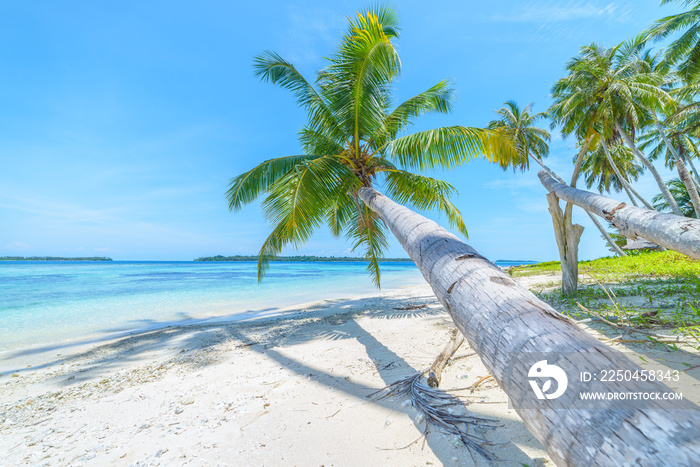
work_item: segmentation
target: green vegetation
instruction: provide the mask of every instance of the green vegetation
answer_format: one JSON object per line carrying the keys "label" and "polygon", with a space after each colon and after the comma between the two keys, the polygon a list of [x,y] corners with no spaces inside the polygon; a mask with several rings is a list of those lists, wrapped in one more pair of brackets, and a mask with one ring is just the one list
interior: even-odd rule
{"label": "green vegetation", "polygon": [[[666,181],[667,187],[676,201],[685,217],[696,217],[693,204],[687,189],[683,182],[677,178]],[[671,209],[669,204],[660,193],[652,198],[653,206],[659,211],[670,211]]]}
{"label": "green vegetation", "polygon": [[[630,280],[625,282],[614,284],[601,284],[594,282],[580,288],[575,298],[562,296],[559,292],[537,293],[538,297],[547,302],[561,312],[577,320],[599,316],[604,316],[618,323],[649,331],[656,331],[663,335],[678,335],[696,349],[700,351],[700,279],[696,276],[684,276],[664,279],[656,278]],[[653,345],[661,345],[673,350],[679,350],[675,343],[664,343],[652,336],[645,336],[641,339]],[[633,332],[631,339],[640,339]]]}
{"label": "green vegetation", "polygon": [[[270,261],[287,262],[367,262],[367,258],[353,257],[337,257],[333,256],[329,257],[307,256],[278,256],[270,259]],[[223,262],[258,261],[258,256],[247,256],[243,255],[227,256],[218,255],[216,256],[195,258],[194,261],[219,261]],[[386,262],[411,262],[411,258],[384,258],[379,261]]]}
{"label": "green vegetation", "polygon": [[[579,262],[579,270],[582,276],[591,275],[602,281],[618,281],[645,278],[685,278],[700,281],[700,262],[678,253],[670,251],[662,252],[641,252],[637,253],[631,252],[626,257],[608,257]],[[526,276],[540,274],[552,274],[560,271],[560,264],[557,260],[533,265],[520,266],[513,269],[512,276]]]}
{"label": "green vegetation", "polygon": [[349,20],[348,28],[336,51],[328,55],[327,64],[314,79],[307,80],[293,65],[274,52],[265,51],[254,60],[255,74],[263,80],[291,91],[307,114],[307,122],[299,133],[303,153],[269,160],[247,172],[233,178],[227,194],[230,211],[237,211],[263,194],[262,210],[273,228],[258,254],[258,276],[261,280],[271,261],[289,244],[300,248],[321,225],[327,225],[334,236],[348,238],[354,250],[361,249],[369,262],[367,268],[378,287],[380,283],[379,260],[388,246],[386,225],[358,198],[358,189],[380,184],[394,201],[420,209],[442,211],[451,226],[466,236],[467,231],[460,212],[449,199],[458,191],[449,183],[412,172],[439,169],[449,169],[481,156],[504,167],[521,165],[519,155],[503,144],[505,138],[497,131],[456,125],[405,134],[416,117],[427,114],[447,114],[453,109],[455,94],[449,80],[443,80],[393,108],[393,82],[401,73],[401,62],[394,43],[399,34],[397,13],[391,8],[379,6],[357,14]]}
{"label": "green vegetation", "polygon": [[113,261],[112,258],[106,257],[59,257],[47,256],[39,257],[35,256],[33,257],[11,256],[3,256],[5,257],[0,257],[0,261]]}
{"label": "green vegetation", "polygon": [[[558,286],[557,280],[545,285],[535,294],[560,311],[577,320],[600,316],[604,316],[616,322],[649,331],[662,330],[661,333],[681,336],[691,345],[700,350],[700,262],[671,251],[658,252],[634,252],[625,257],[609,257],[579,262],[579,269],[582,283],[575,297],[562,295],[559,291],[543,291]],[[514,277],[557,273],[560,269],[560,262],[553,261],[517,267],[510,271]],[[645,336],[640,339],[654,345],[661,345],[673,350],[679,349],[674,343],[664,343],[652,336]]]}
{"label": "green vegetation", "polygon": [[[700,136],[700,107],[697,102],[700,91],[700,0],[661,0],[661,5],[677,3],[686,7],[686,11],[657,20],[651,27],[626,41],[609,47],[593,42],[580,48],[579,53],[566,64],[566,74],[552,85],[552,104],[546,112],[530,115],[530,106],[526,107],[521,116],[516,102],[508,102],[507,107],[500,110],[501,122],[496,122],[522,153],[530,149],[529,157],[540,165],[556,179],[564,183],[539,160],[546,154],[547,132],[530,125],[537,119],[546,118],[566,136],[574,136],[579,154],[575,157],[571,186],[583,175],[588,188],[594,187],[600,192],[623,192],[634,206],[642,205],[651,210],[670,211],[679,216],[700,218],[700,178],[694,164],[700,157],[696,142]],[[572,221],[573,204],[568,203],[561,216],[552,207],[555,234],[561,255],[561,264],[540,265],[540,271],[555,268],[563,272],[562,293],[576,294],[578,243],[581,231]],[[660,191],[653,205],[639,194],[632,185],[646,171],[652,175]],[[679,178],[665,183],[654,164],[662,161],[667,167],[676,169]],[[617,255],[626,255],[619,247],[619,238],[609,238],[604,227],[596,225]],[[651,41],[673,39],[664,49],[655,51],[649,48]],[[632,260],[628,267],[645,269],[644,265]]]}

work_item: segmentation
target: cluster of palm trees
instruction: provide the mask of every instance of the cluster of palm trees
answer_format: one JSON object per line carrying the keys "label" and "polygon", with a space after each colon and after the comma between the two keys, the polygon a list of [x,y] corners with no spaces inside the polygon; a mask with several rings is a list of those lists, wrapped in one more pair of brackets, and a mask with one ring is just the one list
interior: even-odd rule
{"label": "cluster of palm trees", "polygon": [[[427,210],[436,209],[445,213],[450,224],[466,236],[467,230],[459,211],[449,200],[457,191],[451,184],[411,171],[454,167],[479,156],[505,167],[527,168],[531,159],[560,180],[542,163],[548,152],[549,133],[535,124],[546,117],[566,135],[575,135],[579,149],[570,186],[575,186],[582,173],[589,188],[594,185],[600,191],[624,191],[632,204],[654,209],[668,209],[678,215],[700,214],[700,179],[694,165],[700,133],[700,107],[695,100],[700,88],[700,0],[680,0],[691,7],[687,12],[661,19],[639,36],[610,49],[594,43],[586,46],[566,65],[567,75],[553,85],[553,103],[546,113],[533,113],[531,104],[522,109],[514,102],[507,102],[487,128],[450,126],[405,135],[405,130],[418,115],[450,112],[455,93],[446,79],[398,105],[392,106],[392,83],[402,69],[393,41],[399,37],[397,14],[390,8],[381,6],[358,14],[350,23],[342,42],[312,83],[275,52],[264,52],[255,59],[255,72],[262,79],[292,91],[309,120],[300,132],[301,154],[272,159],[232,179],[227,196],[233,212],[264,194],[263,212],[273,227],[259,254],[259,278],[263,277],[270,258],[280,254],[285,246],[300,247],[324,223],[334,236],[344,236],[369,259],[368,269],[379,286],[379,261],[387,245],[385,224],[357,197],[360,187],[381,186],[393,200]],[[661,194],[650,203],[631,186],[647,169],[655,178]],[[646,47],[655,38],[664,38],[677,31],[682,34],[662,53],[652,54]],[[678,171],[678,181],[664,182],[654,164],[660,161]],[[572,207],[569,203],[563,213],[558,240],[572,231]],[[618,254],[623,254],[594,216],[590,216]],[[560,252],[577,249],[577,245],[560,245]]]}
{"label": "cluster of palm trees", "polygon": [[[350,20],[345,36],[313,83],[304,78],[293,65],[271,51],[262,54],[255,59],[256,75],[291,91],[309,118],[300,132],[301,154],[271,159],[232,179],[227,195],[232,212],[264,195],[263,211],[273,227],[258,256],[258,276],[262,279],[270,258],[280,254],[286,245],[299,247],[324,223],[334,235],[347,237],[355,248],[363,248],[371,275],[379,286],[379,259],[385,250],[387,225],[414,260],[457,325],[512,400],[523,401],[523,391],[528,391],[526,368],[505,356],[547,349],[560,353],[581,352],[601,363],[598,367],[638,368],[581,331],[454,236],[431,221],[393,202],[373,188],[382,188],[393,200],[420,208],[444,211],[451,225],[467,236],[463,217],[449,199],[457,190],[446,182],[410,171],[454,167],[480,156],[503,167],[526,168],[532,159],[557,178],[543,163],[551,136],[535,124],[547,116],[567,134],[574,134],[580,143],[571,186],[583,172],[589,185],[597,183],[599,189],[625,189],[633,203],[645,203],[630,185],[644,169],[653,172],[662,190],[662,198],[675,213],[682,209],[661,179],[649,158],[675,165],[686,190],[697,189],[687,167],[697,155],[695,144],[700,116],[694,103],[697,71],[700,67],[700,37],[700,0],[680,0],[693,5],[688,19],[662,19],[648,35],[661,37],[677,29],[691,27],[690,40],[679,38],[664,56],[645,53],[646,36],[608,50],[592,43],[567,65],[568,75],[554,85],[554,103],[546,114],[534,114],[530,105],[521,110],[513,101],[497,112],[500,118],[484,128],[453,126],[404,134],[412,119],[424,114],[450,112],[454,94],[447,80],[440,82],[395,107],[392,103],[392,83],[402,66],[393,42],[399,35],[397,16],[389,7],[375,7]],[[671,453],[687,466],[697,459],[697,433],[686,428],[698,425],[698,417],[689,402],[672,416],[662,413],[653,420],[639,410],[520,410],[525,422],[559,464],[614,464],[610,459],[631,459],[651,465],[666,461]],[[562,220],[557,239],[571,242],[569,247],[576,247],[582,228],[571,224],[571,204],[563,214],[553,193],[548,196],[553,218]],[[575,255],[560,243],[560,254],[575,265]],[[660,383],[647,381],[650,390],[658,391]],[[700,206],[690,197],[694,209]]]}
{"label": "cluster of palm trees", "polygon": [[[700,104],[696,101],[700,88],[700,0],[684,1],[692,7],[689,11],[658,20],[652,27],[633,39],[607,49],[595,43],[582,47],[579,54],[566,65],[567,75],[555,83],[552,89],[553,103],[546,113],[531,114],[531,105],[522,110],[512,101],[498,112],[502,118],[490,123],[489,128],[502,128],[512,136],[525,159],[531,158],[539,164],[548,153],[549,132],[533,125],[538,120],[549,117],[565,136],[575,135],[580,150],[575,160],[575,169],[571,185],[575,186],[582,173],[588,188],[594,185],[600,191],[624,191],[634,206],[641,204],[650,209],[667,209],[678,215],[700,214],[700,179],[693,163],[698,156],[697,142],[700,135]],[[646,169],[657,182],[661,193],[651,204],[631,186]],[[655,54],[645,48],[652,39],[665,37],[680,30],[683,34],[665,49]],[[659,162],[678,171],[678,182],[664,183],[653,162]]]}
{"label": "cluster of palm trees", "polygon": [[[561,182],[541,161],[548,153],[549,132],[534,125],[539,119],[550,118],[552,127],[558,127],[564,136],[575,136],[579,150],[574,160],[574,171],[570,185],[574,187],[582,174],[588,188],[594,186],[599,192],[622,191],[633,205],[655,210],[668,210],[679,216],[700,217],[700,180],[694,161],[699,155],[697,146],[700,135],[700,104],[696,101],[700,88],[700,0],[682,0],[690,9],[685,12],[658,20],[650,28],[634,38],[609,49],[595,43],[582,47],[578,55],[566,65],[567,74],[552,86],[553,103],[546,112],[534,114],[530,105],[521,110],[512,100],[497,112],[500,118],[490,123],[489,128],[503,131],[513,142],[523,161],[533,160]],[[638,193],[632,185],[647,170],[652,174],[661,192],[650,202]],[[578,245],[562,244],[573,227],[569,203],[559,226],[555,225],[561,252],[576,249]],[[676,32],[680,36],[664,50],[654,53],[648,47],[653,40],[666,38]],[[665,182],[654,164],[659,162],[678,172],[678,178]],[[603,228],[596,223],[617,254],[624,254],[612,241]]]}
{"label": "cluster of palm trees", "polygon": [[232,179],[227,195],[230,210],[235,211],[264,194],[263,212],[272,225],[272,232],[264,242],[258,257],[258,278],[262,278],[268,267],[270,258],[279,255],[285,246],[302,246],[316,229],[325,224],[334,236],[345,236],[356,249],[361,248],[369,262],[368,269],[376,285],[380,285],[379,261],[387,247],[386,226],[358,197],[360,187],[382,186],[388,195],[399,203],[408,203],[419,209],[443,211],[451,226],[466,236],[467,231],[460,212],[449,199],[457,190],[447,182],[410,172],[416,170],[455,167],[477,157],[483,157],[504,167],[522,165],[521,156],[501,134],[487,129],[453,126],[405,134],[406,129],[417,116],[433,113],[449,113],[454,103],[454,92],[448,80],[443,80],[397,106],[392,106],[392,82],[401,72],[401,63],[393,42],[399,35],[397,14],[391,7],[377,6],[350,20],[348,29],[335,53],[328,58],[328,65],[319,71],[313,84],[300,74],[294,66],[274,52],[264,52],[254,60],[255,73],[262,79],[290,90],[308,114],[307,124],[299,131],[303,154],[271,159]]}

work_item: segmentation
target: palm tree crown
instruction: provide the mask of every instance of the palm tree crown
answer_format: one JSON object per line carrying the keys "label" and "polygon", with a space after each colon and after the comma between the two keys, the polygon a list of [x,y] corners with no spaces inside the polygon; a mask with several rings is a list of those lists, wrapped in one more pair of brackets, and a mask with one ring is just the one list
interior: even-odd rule
{"label": "palm tree crown", "polygon": [[517,155],[506,146],[500,147],[501,137],[493,131],[459,126],[445,127],[403,135],[404,131],[414,118],[424,114],[451,112],[455,93],[446,79],[392,109],[392,80],[400,74],[401,62],[392,41],[399,36],[397,14],[388,7],[379,7],[350,20],[348,29],[335,53],[328,58],[328,66],[318,72],[314,86],[305,79],[294,66],[275,53],[267,51],[255,58],[254,66],[256,75],[293,92],[299,105],[307,111],[308,121],[299,134],[303,154],[268,160],[249,171],[233,178],[227,194],[230,209],[234,212],[264,193],[263,210],[273,229],[259,252],[258,277],[262,280],[270,258],[279,254],[286,245],[300,247],[318,227],[325,223],[335,237],[343,235],[351,241],[354,249],[362,247],[369,262],[368,270],[379,287],[379,260],[387,246],[385,226],[357,197],[359,187],[382,183],[388,195],[401,203],[409,203],[420,209],[438,209],[445,213],[450,224],[465,235],[467,231],[460,213],[448,198],[457,192],[448,182],[408,172],[412,169],[452,168],[480,155],[505,167],[517,163]]}
{"label": "palm tree crown", "polygon": [[649,36],[658,39],[662,39],[674,33],[682,31],[681,35],[669,45],[666,54],[666,59],[671,63],[677,63],[680,75],[687,79],[697,76],[700,71],[700,0],[662,0],[659,4],[664,5],[671,3],[682,3],[686,6],[691,6],[689,10],[678,14],[665,17],[656,21],[647,32]]}
{"label": "palm tree crown", "polygon": [[625,177],[628,183],[635,181],[640,177],[644,169],[642,165],[636,162],[635,158],[631,151],[619,142],[610,145],[609,150],[612,161],[616,165],[617,171],[615,170],[607,156],[599,138],[598,137],[597,143],[584,157],[582,165],[582,171],[585,176],[586,187],[591,188],[594,184],[599,193],[610,192],[611,189],[617,192],[623,190],[625,181],[621,180],[617,173]]}
{"label": "palm tree crown", "polygon": [[[678,178],[673,178],[667,182],[667,186],[678,204],[684,216],[687,217],[695,218],[696,214],[689,194],[687,189],[683,182]],[[669,204],[665,199],[663,195],[659,193],[652,198],[653,203],[655,208],[660,211],[670,211],[671,209]]]}
{"label": "palm tree crown", "polygon": [[548,156],[549,150],[548,143],[551,138],[547,131],[533,125],[539,120],[547,117],[546,113],[542,112],[534,114],[532,112],[533,102],[521,109],[516,102],[511,100],[506,102],[502,108],[496,111],[500,118],[489,123],[488,128],[497,131],[502,132],[514,147],[515,152],[520,155],[519,166],[523,169],[529,168],[529,158],[533,156],[540,160]]}
{"label": "palm tree crown", "polygon": [[668,99],[668,94],[660,88],[664,81],[662,74],[651,70],[650,64],[639,56],[639,50],[642,43],[640,37],[629,42],[607,49],[595,43],[582,47],[579,56],[573,58],[567,66],[568,75],[556,82],[552,88],[554,104],[549,108],[549,113],[555,123],[560,124],[564,135],[574,133],[582,141],[595,132],[596,126],[606,140],[619,138],[614,128],[615,123],[619,123],[634,136],[635,131],[646,124],[650,118],[650,107]]}

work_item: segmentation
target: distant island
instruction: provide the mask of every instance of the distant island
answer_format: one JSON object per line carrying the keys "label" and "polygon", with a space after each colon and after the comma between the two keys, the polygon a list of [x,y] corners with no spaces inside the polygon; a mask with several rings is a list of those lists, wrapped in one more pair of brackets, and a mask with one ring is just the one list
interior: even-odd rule
{"label": "distant island", "polygon": [[[366,258],[356,257],[337,257],[333,256],[329,257],[307,256],[279,256],[269,261],[290,262],[366,262]],[[194,261],[225,262],[258,261],[258,255],[252,255],[248,256],[244,255],[226,256],[219,255],[215,256],[195,258]],[[411,258],[384,258],[379,262],[411,262]]]}
{"label": "distant island", "polygon": [[106,257],[62,257],[44,256],[40,257],[36,256],[31,257],[11,256],[3,256],[5,257],[0,257],[0,261],[113,261],[112,258]]}

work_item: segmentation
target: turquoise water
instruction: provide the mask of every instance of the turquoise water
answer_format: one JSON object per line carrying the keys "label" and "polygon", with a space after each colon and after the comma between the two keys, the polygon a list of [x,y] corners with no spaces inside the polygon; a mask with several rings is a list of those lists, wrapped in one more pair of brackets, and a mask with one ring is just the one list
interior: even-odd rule
{"label": "turquoise water", "polygon": [[[57,343],[87,337],[222,316],[236,318],[272,314],[279,308],[323,299],[346,298],[376,292],[362,263],[328,263],[274,262],[263,283],[258,284],[256,266],[254,262],[121,262],[2,261],[0,265],[0,352],[10,350]],[[382,289],[387,290],[425,283],[418,269],[410,262],[382,263]]]}
{"label": "turquoise water", "polygon": [[538,263],[538,261],[522,260],[498,260],[493,263],[497,266],[504,268],[512,266],[516,266],[536,264]]}

